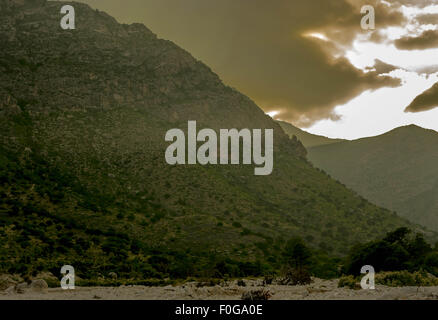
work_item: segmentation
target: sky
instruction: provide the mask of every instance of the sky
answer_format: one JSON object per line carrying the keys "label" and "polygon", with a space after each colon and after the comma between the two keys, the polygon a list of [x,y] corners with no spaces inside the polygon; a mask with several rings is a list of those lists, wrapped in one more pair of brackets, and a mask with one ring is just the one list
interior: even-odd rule
{"label": "sky", "polygon": [[[414,124],[438,131],[438,0],[310,0],[304,1],[276,0],[81,0],[95,8],[105,11],[123,23],[141,22],[161,38],[171,40],[211,67],[224,82],[250,97],[267,113],[277,119],[287,121],[309,132],[334,138],[354,139],[381,134],[399,126]],[[375,12],[375,30],[365,30],[361,28],[361,8],[365,5],[372,5]]]}

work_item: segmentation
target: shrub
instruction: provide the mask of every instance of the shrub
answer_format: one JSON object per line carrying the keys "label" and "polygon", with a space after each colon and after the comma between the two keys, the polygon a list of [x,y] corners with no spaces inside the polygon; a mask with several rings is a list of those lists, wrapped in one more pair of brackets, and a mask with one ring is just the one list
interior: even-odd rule
{"label": "shrub", "polygon": [[307,285],[311,283],[311,278],[310,274],[307,269],[303,268],[291,268],[293,269],[288,269],[288,270],[285,275],[285,277],[279,282],[283,285]]}
{"label": "shrub", "polygon": [[240,234],[241,236],[245,236],[250,235],[252,234],[251,230],[250,230],[246,228],[244,228],[242,232]]}
{"label": "shrub", "polygon": [[427,271],[435,276],[438,276],[438,251],[434,251],[425,257],[424,267],[426,271]]}
{"label": "shrub", "polygon": [[258,290],[253,290],[243,293],[241,299],[247,301],[268,300],[272,295],[270,291],[265,289],[260,289]]}
{"label": "shrub", "polygon": [[423,271],[419,271],[412,273],[405,271],[398,271],[396,272],[388,272],[378,273],[375,280],[377,284],[385,285],[391,287],[414,286],[438,286],[438,278],[434,276]]}
{"label": "shrub", "polygon": [[354,276],[350,275],[346,276],[342,276],[339,280],[338,285],[339,288],[346,287],[350,289],[360,289],[361,287],[359,282]]}
{"label": "shrub", "polygon": [[242,227],[241,223],[237,222],[233,222],[232,225],[233,227],[237,228],[241,228]]}
{"label": "shrub", "polygon": [[309,270],[313,276],[323,279],[332,279],[339,278],[340,274],[339,270],[340,258],[334,258],[322,253],[318,253],[312,257],[310,267],[309,265]]}
{"label": "shrub", "polygon": [[49,288],[56,288],[60,287],[60,281],[58,279],[46,278],[45,280]]}
{"label": "shrub", "polygon": [[217,279],[211,278],[209,279],[205,279],[201,280],[195,284],[197,288],[206,287],[213,287],[221,284],[221,279]]}
{"label": "shrub", "polygon": [[263,284],[266,285],[271,285],[274,279],[274,276],[272,275],[267,275],[264,277]]}
{"label": "shrub", "polygon": [[400,228],[387,234],[382,240],[376,240],[360,245],[354,247],[348,257],[345,270],[347,274],[358,275],[363,265],[372,265],[377,272],[386,271],[403,271],[401,270],[417,271],[424,268],[434,270],[434,258],[430,258],[426,261],[425,257],[432,256],[433,248],[424,240],[423,235],[419,234],[413,235],[409,229],[405,228]]}

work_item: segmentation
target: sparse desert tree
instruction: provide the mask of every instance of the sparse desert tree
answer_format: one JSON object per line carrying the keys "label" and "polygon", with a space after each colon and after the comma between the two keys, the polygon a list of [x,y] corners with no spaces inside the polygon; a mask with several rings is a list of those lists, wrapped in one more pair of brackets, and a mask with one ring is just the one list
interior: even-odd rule
{"label": "sparse desert tree", "polygon": [[283,252],[283,256],[285,263],[286,270],[284,279],[282,281],[283,284],[301,285],[308,284],[312,281],[308,269],[311,261],[312,253],[301,238],[293,238],[287,242]]}

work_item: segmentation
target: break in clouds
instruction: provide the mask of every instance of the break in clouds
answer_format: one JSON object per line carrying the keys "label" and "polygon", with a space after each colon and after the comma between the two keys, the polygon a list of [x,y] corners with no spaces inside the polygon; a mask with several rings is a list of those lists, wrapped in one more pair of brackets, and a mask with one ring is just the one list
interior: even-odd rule
{"label": "break in clouds", "polygon": [[[351,100],[367,90],[400,86],[400,80],[380,72],[381,63],[377,61],[376,68],[367,72],[354,67],[345,55],[356,38],[366,36],[372,41],[389,41],[379,33],[383,28],[407,26],[407,17],[401,12],[402,5],[422,8],[438,2],[434,0],[411,1],[405,0],[390,1],[370,0],[323,0],[301,1],[279,0],[270,1],[260,0],[159,0],[130,0],[130,6],[123,6],[123,0],[108,0],[104,3],[97,0],[86,0],[92,6],[118,13],[118,18],[127,22],[143,22],[161,37],[171,39],[210,66],[224,81],[250,97],[266,112],[277,111],[276,117],[306,128],[320,119],[338,119],[334,108]],[[435,31],[395,41],[397,48],[405,50],[436,47]],[[360,10],[363,5],[373,5],[376,13],[376,30],[362,30],[360,24],[362,16]],[[408,110],[412,111],[425,110],[423,105]],[[417,21],[433,19],[423,14]]]}

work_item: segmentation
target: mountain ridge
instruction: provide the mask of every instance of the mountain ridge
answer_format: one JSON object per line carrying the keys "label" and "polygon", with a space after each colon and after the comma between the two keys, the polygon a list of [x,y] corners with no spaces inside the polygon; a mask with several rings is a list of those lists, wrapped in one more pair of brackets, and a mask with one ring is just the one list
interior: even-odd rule
{"label": "mountain ridge", "polygon": [[435,150],[438,145],[438,132],[413,125],[409,125],[396,128],[382,135],[345,142],[330,146],[321,146],[308,149],[309,159],[318,167],[323,169],[368,199],[380,205],[396,211],[413,221],[437,229],[438,217],[436,213],[438,209],[435,199],[438,195],[436,187],[438,172],[435,168],[435,164],[438,159],[438,155]]}
{"label": "mountain ridge", "polygon": [[347,140],[341,139],[334,139],[323,136],[312,134],[292,125],[292,124],[284,121],[276,120],[276,122],[280,124],[285,133],[291,137],[296,136],[303,144],[307,148],[323,145],[341,142]]}
{"label": "mountain ridge", "polygon": [[[235,276],[255,275],[280,267],[279,255],[287,238],[301,236],[314,248],[326,254],[344,255],[352,243],[373,239],[399,226],[409,226],[416,230],[423,230],[386,210],[375,206],[315,168],[306,159],[306,150],[296,138],[290,139],[277,124],[247,97],[227,86],[205,65],[171,42],[159,39],[143,25],[120,25],[112,18],[80,2],[4,1],[0,13],[0,39],[7,45],[0,47],[0,119],[1,125],[0,184],[0,237],[8,246],[0,248],[0,269],[9,272],[30,273],[45,269],[56,270],[66,261],[78,268],[80,276],[89,277],[114,271],[127,278],[209,276],[218,272]],[[165,133],[172,128],[186,129],[188,120],[197,120],[199,128],[274,128],[274,171],[269,177],[253,176],[253,166],[169,166],[165,161]],[[63,30],[59,28],[60,6],[72,3],[76,12],[76,30]]]}

